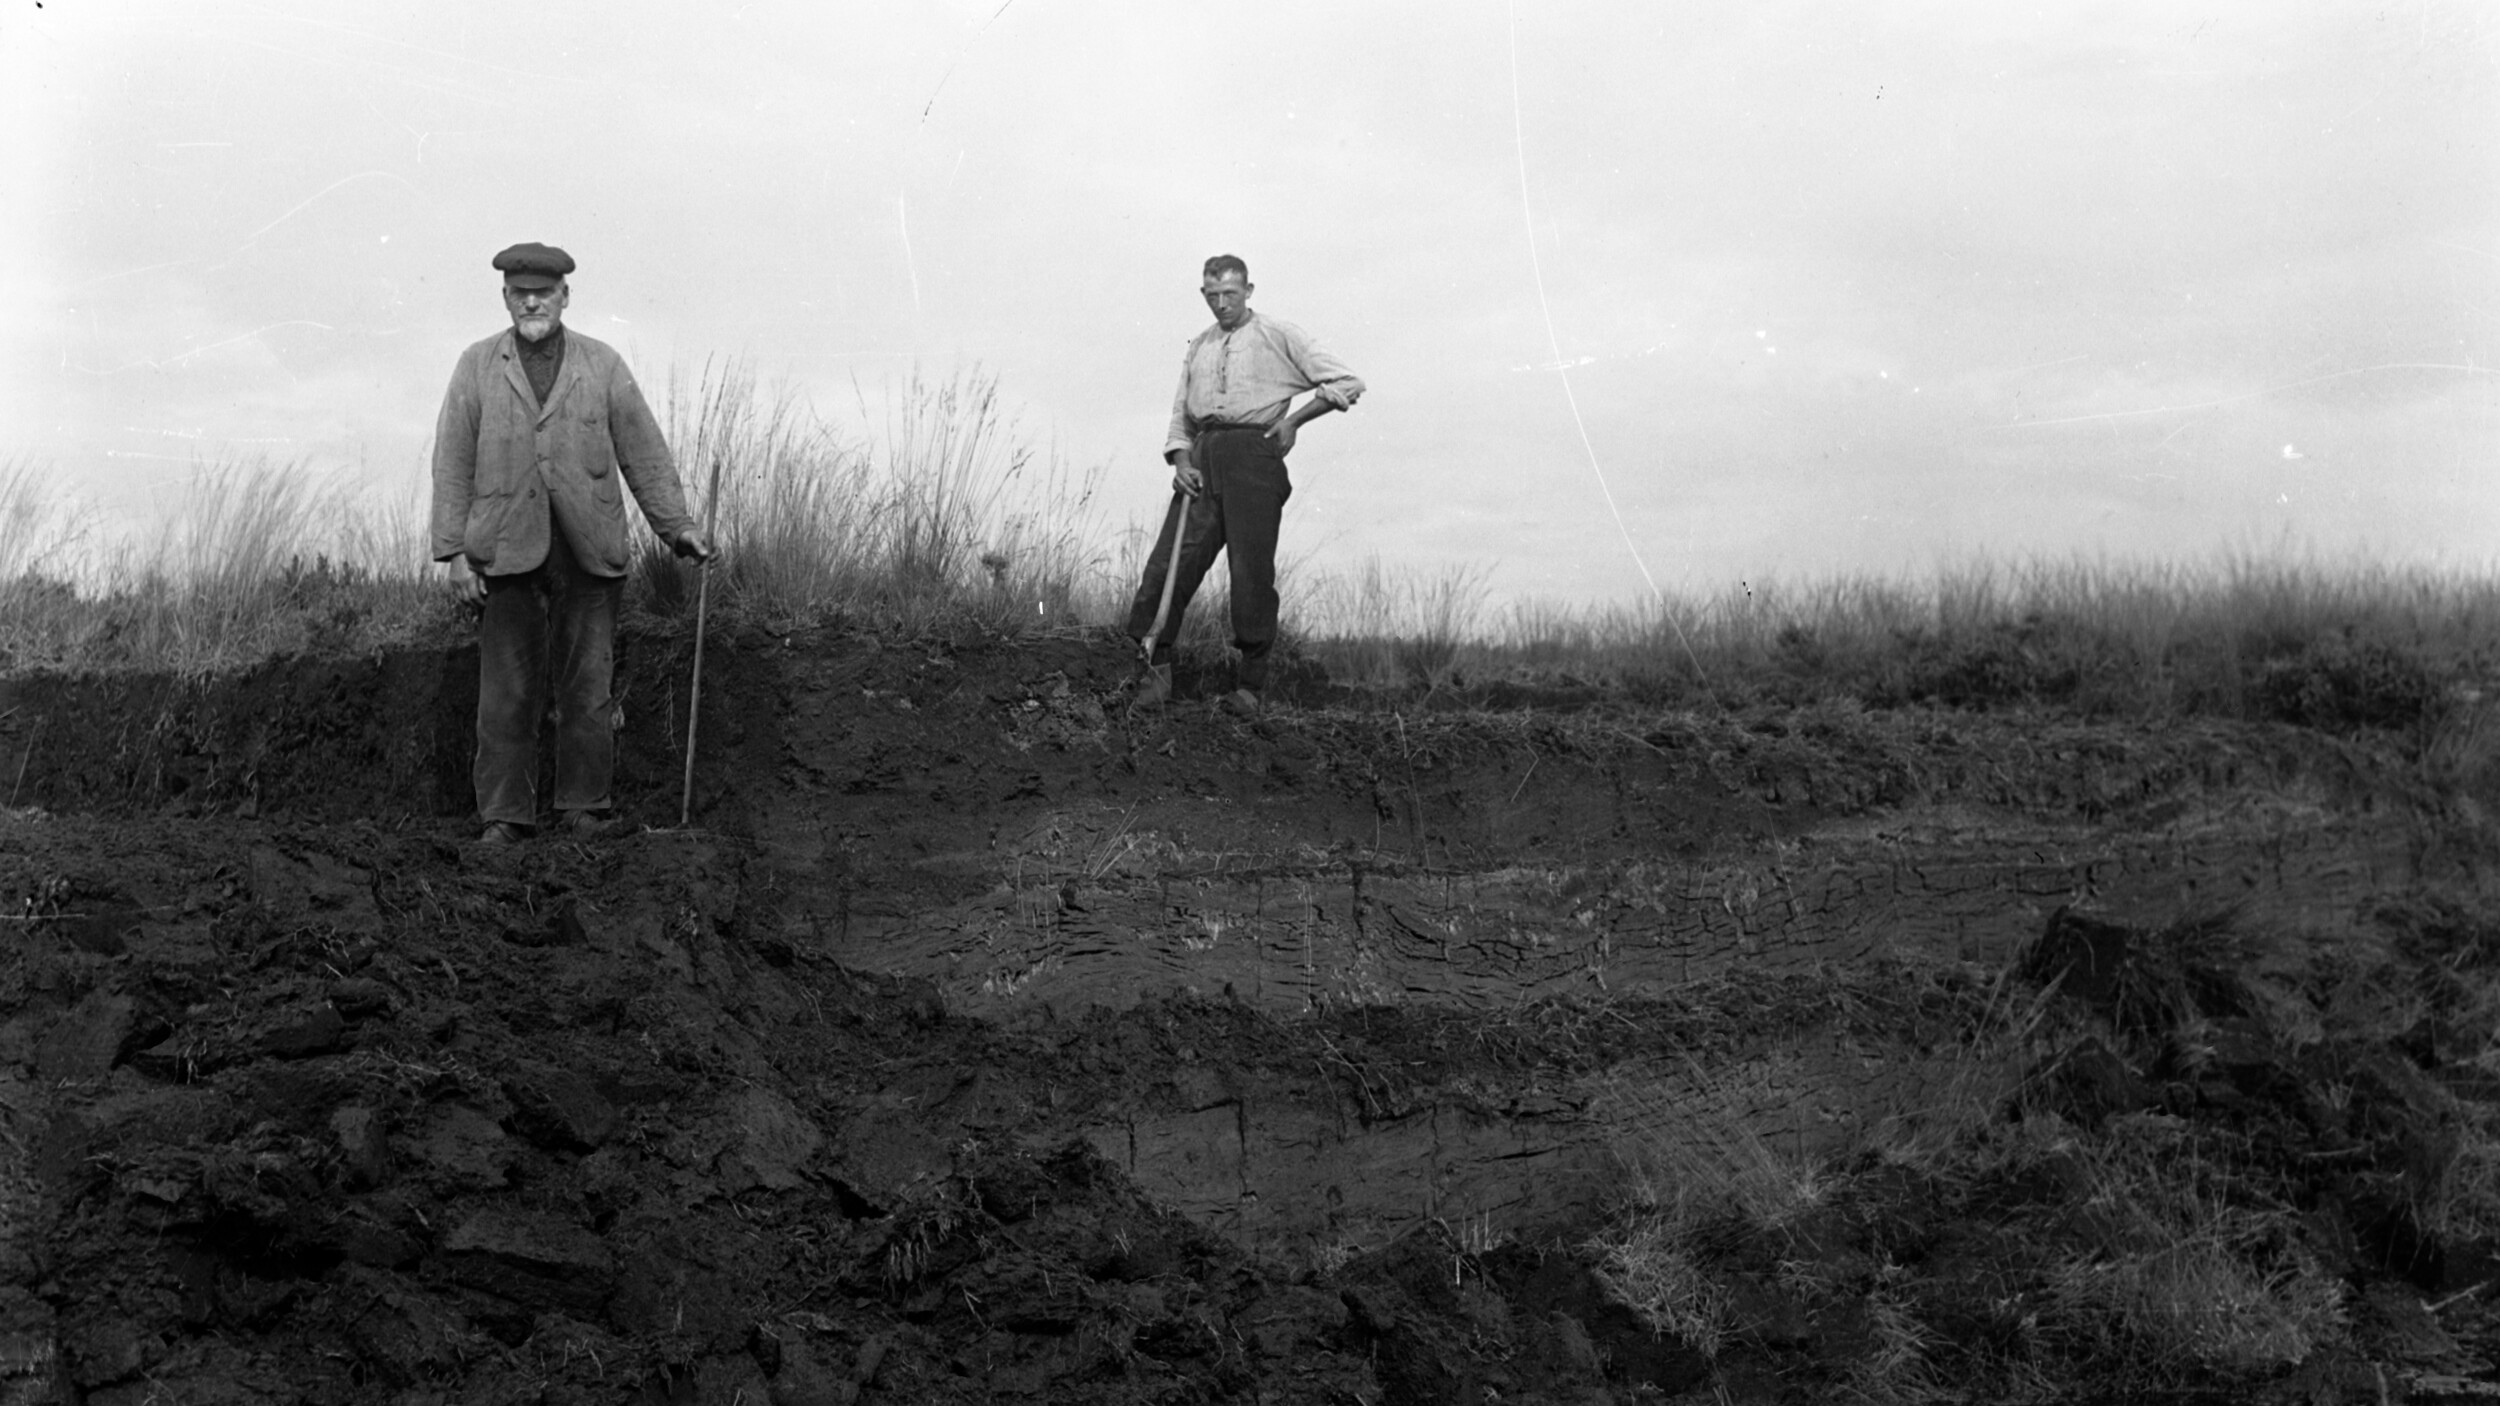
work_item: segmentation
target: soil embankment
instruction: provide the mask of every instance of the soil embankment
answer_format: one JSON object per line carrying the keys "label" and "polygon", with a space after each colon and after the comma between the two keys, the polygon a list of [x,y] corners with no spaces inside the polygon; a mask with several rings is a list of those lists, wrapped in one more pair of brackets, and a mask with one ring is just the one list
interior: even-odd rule
{"label": "soil embankment", "polygon": [[[2264,1141],[2285,1211],[2316,1234],[2282,1252],[2350,1290],[2306,1337],[2164,1364],[2178,1390],[2340,1401],[2470,1386],[2494,1227],[2421,1209],[2482,1173],[2476,1121],[2499,1094],[2479,1018],[2484,870],[2472,768],[2429,775],[2410,742],[2267,726],[1817,709],[1733,716],[1300,708],[1258,718],[1122,712],[1123,650],[1098,640],[892,642],[833,636],[745,640],[709,659],[695,829],[674,832],[681,661],[666,639],[629,643],[621,708],[636,834],[481,851],[462,820],[473,663],[463,652],[293,664],[224,683],[21,679],[0,696],[0,762],[15,779],[0,858],[11,936],[0,1028],[0,1370],[26,1399],[257,1401],[1581,1401],[1903,1392],[1902,1267],[1968,1256],[1966,1293],[1913,1304],[1920,1321],[1997,1334],[2018,1258],[1973,1248],[1968,1226],[2087,1196],[2075,1185],[1954,1206],[1926,1149],[1994,1131],[2166,1117],[2148,1136]],[[1715,1315],[1680,1332],[1588,1246],[1643,1181],[1724,1182],[1767,1166],[1852,1170],[1844,1188],[1717,1235]],[[2149,1018],[2130,981],[2184,993]]]}

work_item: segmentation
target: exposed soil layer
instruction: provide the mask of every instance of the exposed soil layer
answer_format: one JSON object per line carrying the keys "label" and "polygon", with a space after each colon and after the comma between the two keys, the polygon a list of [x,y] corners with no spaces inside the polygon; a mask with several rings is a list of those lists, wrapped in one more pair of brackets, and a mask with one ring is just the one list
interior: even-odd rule
{"label": "exposed soil layer", "polygon": [[[622,694],[624,833],[484,849],[465,820],[472,652],[297,662],[222,682],[30,678],[0,686],[0,919],[0,1402],[1465,1402],[2013,1400],[2026,1363],[2044,1400],[2462,1400],[2497,1394],[2500,906],[2488,889],[2492,773],[2468,739],[1830,707],[1701,717],[1578,701],[1569,712],[1364,708],[1340,698],[1241,719],[1195,704],[1130,716],[1124,650],[1104,642],[747,637],[709,656],[693,827],[677,821],[685,651],[667,636],[628,640]],[[2059,1328],[2127,1259],[2093,1218],[2125,1159],[2200,1166],[2217,1223],[2272,1226],[2260,1263],[2332,1300],[2287,1326],[2165,1337],[2139,1313],[2092,1342]],[[1682,1240],[1709,1313],[1677,1317],[1604,1248],[1677,1186],[1729,1186],[1776,1167],[1796,1192]]]}

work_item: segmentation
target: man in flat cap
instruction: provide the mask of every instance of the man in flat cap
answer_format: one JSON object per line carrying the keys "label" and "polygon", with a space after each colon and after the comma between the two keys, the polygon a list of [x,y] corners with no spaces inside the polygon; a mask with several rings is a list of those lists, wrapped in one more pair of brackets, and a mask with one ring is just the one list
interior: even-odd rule
{"label": "man in flat cap", "polygon": [[563,327],[574,260],[561,249],[524,242],[495,255],[512,328],[468,347],[459,360],[438,417],[432,472],[431,544],[464,599],[483,606],[474,782],[486,843],[508,845],[533,833],[541,818],[537,729],[553,690],[556,748],[553,806],[559,822],[579,834],[598,834],[612,812],[614,631],[629,554],[621,477],[654,531],[677,555],[705,561],[712,551],[690,513],[663,433],[622,359],[610,346]]}
{"label": "man in flat cap", "polygon": [[[1365,384],[1296,325],[1255,314],[1247,304],[1253,288],[1242,258],[1220,253],[1203,263],[1201,296],[1216,320],[1189,343],[1168,427],[1165,456],[1174,470],[1174,488],[1187,499],[1170,609],[1135,699],[1141,706],[1161,705],[1172,691],[1167,645],[1178,636],[1183,613],[1219,550],[1228,558],[1231,626],[1240,657],[1235,688],[1221,703],[1235,711],[1255,712],[1260,706],[1278,622],[1275,558],[1283,506],[1292,491],[1285,464],[1303,424],[1334,411],[1350,410],[1365,390]],[[1142,642],[1155,625],[1174,542],[1169,520],[1149,557],[1126,624],[1129,636]],[[1291,402],[1303,391],[1312,394],[1297,410]]]}

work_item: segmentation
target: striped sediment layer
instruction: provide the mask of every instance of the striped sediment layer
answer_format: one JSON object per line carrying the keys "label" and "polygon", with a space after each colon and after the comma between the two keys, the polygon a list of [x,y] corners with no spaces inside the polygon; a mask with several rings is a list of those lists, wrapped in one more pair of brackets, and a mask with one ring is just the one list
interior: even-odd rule
{"label": "striped sediment layer", "polygon": [[[1499,1238],[1568,1227],[1622,1192],[1644,1158],[1669,1145],[1726,1171],[1808,1168],[2002,1102],[2022,1071],[1885,1020],[1848,1020],[1844,992],[1942,970],[2004,974],[2061,907],[2151,929],[2228,911],[2240,928],[2328,942],[2368,930],[2378,909],[2464,861],[2442,848],[2426,810],[2353,785],[2349,751],[2320,740],[2308,766],[2219,729],[2111,755],[2065,794],[2126,793],[2128,812],[2114,824],[2105,807],[1976,803],[1951,785],[1889,805],[1790,819],[1704,766],[1590,786],[1569,774],[1604,762],[1505,758],[1488,774],[1451,777],[1407,834],[1432,837],[1408,850],[1302,840],[1292,796],[1233,807],[1229,824],[1204,802],[1085,800],[1031,816],[988,849],[920,860],[949,886],[869,885],[800,861],[784,920],[842,965],[930,984],[952,1012],[1037,1030],[1176,1001],[1216,1001],[1256,1012],[1314,1053],[1305,1077],[1177,1078],[1086,1135],[1155,1196],[1262,1252],[1306,1264],[1439,1223]],[[1664,1032],[1579,1060],[1539,1028],[1536,1011],[1598,1009],[1617,1022],[1672,1025],[1667,1009],[1694,1002],[1741,1004],[1765,983],[1836,998],[1824,1012],[1764,1022],[1717,1044]],[[1518,1039],[1541,1053],[1514,1070],[1473,1066],[1389,1098],[1364,1057],[1336,1058],[1335,1038],[1390,1009],[1423,1013],[1451,1044]],[[1611,814],[1647,812],[1663,832],[1686,793],[1738,818],[1702,843],[1646,845],[1610,823],[1571,832],[1574,790]],[[1467,799],[1548,809],[1538,847],[1438,841],[1484,823]],[[1954,755],[1923,763],[1951,776],[1988,768],[1985,741],[2030,745],[2015,726],[1962,723]]]}
{"label": "striped sediment layer", "polygon": [[[1252,1013],[1308,1066],[1220,1076],[1183,1069],[1085,1127],[1096,1148],[1163,1200],[1259,1249],[1298,1261],[1383,1243],[1425,1224],[1474,1224],[1495,1237],[1566,1226],[1621,1189],[1647,1151],[1669,1143],[1722,1162],[1803,1167],[1999,1101],[2020,1073],[1956,1045],[1829,1009],[1700,1046],[1667,1029],[1586,1056],[1552,1040],[1534,1013],[1569,1007],[1667,1027],[1670,1010],[1770,985],[1843,994],[1907,971],[2004,974],[2059,908],[2151,929],[2227,912],[2239,927],[2317,942],[2364,934],[2383,905],[2475,862],[2443,837],[2446,799],[2402,749],[2271,726],[2103,724],[2035,717],[1837,710],[1743,717],[1278,711],[1248,722],[1190,710],[1134,717],[1063,669],[992,687],[923,770],[898,723],[961,707],[961,694],[864,689],[829,666],[801,699],[868,691],[867,709],[790,715],[783,786],[756,803],[789,939],[853,969],[929,985],[947,1010],[1036,1035],[1123,1013],[1210,1002]],[[1363,1018],[1391,1010],[1426,1020],[1452,1046],[1516,1041],[1537,1051],[1511,1067],[1462,1062],[1384,1096],[1378,1068],[1413,1061],[1412,1040],[1366,1041]]]}
{"label": "striped sediment layer", "polygon": [[[817,637],[742,641],[708,667],[692,829],[676,828],[683,702],[667,641],[637,645],[627,667],[623,783],[636,826],[605,840],[475,846],[464,815],[462,659],[330,661],[235,682],[23,682],[0,696],[0,760],[21,796],[0,818],[0,894],[19,935],[0,972],[0,1400],[65,1390],[112,1403],[245,1380],[302,1382],[304,1400],[565,1381],[576,1399],[839,1399],[842,1384],[908,1400],[1003,1399],[1046,1379],[1089,1400],[1178,1399],[1325,1369],[1338,1399],[1458,1399],[1418,1363],[1520,1373],[1567,1297],[1585,1332],[1552,1380],[1592,1388],[1661,1338],[1603,1301],[1574,1245],[1641,1188],[1737,1187],[1768,1210],[1813,1202],[1813,1179],[2003,1122],[2009,1090],[2064,1055],[2008,1036],[2051,1001],[2014,959],[2064,909],[2087,954],[2111,932],[2221,931],[2281,954],[2387,953],[2444,924],[2461,952],[2485,939],[2429,899],[2480,892],[2481,754],[2453,738],[2339,738],[2288,727],[1823,708],[1734,714],[1283,709],[1255,718],[1124,708],[1122,651],[1096,639],[972,646]],[[2317,1067],[2355,1127],[2442,1128],[2432,1074],[2489,1084],[2464,1033],[2429,1019],[2408,1055],[2327,1050]],[[2252,986],[2236,1027],[2197,1030],[2160,1091],[2103,1049],[2109,1097],[2213,1102],[2291,1079]],[[2407,1025],[2415,987],[2353,980],[2330,993],[2348,1026]],[[1440,1298],[1373,1293],[1417,1256]],[[1157,1392],[1101,1395],[1157,1351]]]}
{"label": "striped sediment layer", "polygon": [[[2247,922],[2310,931],[2359,921],[2372,905],[2417,880],[2422,856],[2416,826],[2395,814],[2341,815],[2294,798],[2233,798],[2212,815],[2176,817],[2156,832],[1908,815],[1839,824],[1745,853],[1447,870],[1389,854],[1193,853],[1105,805],[1057,814],[981,894],[896,912],[821,900],[804,915],[841,962],[934,982],[952,1006],[975,1015],[1064,1014],[1174,994],[1231,997],[1286,1015],[1331,1007],[1418,1002],[1493,1012],[1536,1000],[1650,995],[1734,971],[1803,971],[1904,954],[2006,964],[2054,910],[2070,906],[2154,926],[2230,907]],[[1120,834],[1118,861],[1089,868],[1093,834]]]}

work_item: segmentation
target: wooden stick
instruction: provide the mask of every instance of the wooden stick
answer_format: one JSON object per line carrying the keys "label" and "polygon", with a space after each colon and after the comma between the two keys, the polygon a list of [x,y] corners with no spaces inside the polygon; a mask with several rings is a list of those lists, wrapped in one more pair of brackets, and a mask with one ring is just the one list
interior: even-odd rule
{"label": "wooden stick", "polygon": [[1154,651],[1166,623],[1174,594],[1181,555],[1186,533],[1186,494],[1176,488],[1170,515],[1173,524],[1171,548],[1167,560],[1166,576],[1154,622],[1143,644],[1144,667],[1153,667]]}
{"label": "wooden stick", "polygon": [[[697,629],[689,701],[689,716],[681,802],[680,829],[690,825],[692,790],[694,779],[704,640],[707,613],[710,558],[698,563],[699,575]],[[706,544],[717,557],[720,545],[712,538],[717,516],[720,461],[716,458],[712,467],[707,495],[705,528]]]}
{"label": "wooden stick", "polygon": [[[17,772],[9,795],[8,806],[14,808],[37,742],[49,717],[48,713],[39,718],[29,733]],[[12,707],[11,713],[17,711]]]}

